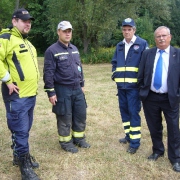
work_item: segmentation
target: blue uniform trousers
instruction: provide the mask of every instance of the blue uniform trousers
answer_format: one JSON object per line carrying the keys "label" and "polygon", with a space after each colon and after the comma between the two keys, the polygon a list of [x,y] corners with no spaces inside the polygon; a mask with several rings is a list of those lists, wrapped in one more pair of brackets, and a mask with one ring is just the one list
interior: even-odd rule
{"label": "blue uniform trousers", "polygon": [[141,104],[139,96],[139,92],[138,89],[118,89],[118,93],[119,105],[120,111],[126,137],[125,137],[130,143],[130,147],[135,148],[137,149],[140,145],[141,131],[140,133],[141,123],[141,119],[139,113],[141,109]]}
{"label": "blue uniform trousers", "polygon": [[29,137],[29,132],[32,126],[33,120],[33,112],[36,100],[36,96],[31,96],[33,97],[21,98],[10,101],[6,102],[5,101],[7,121],[8,127],[10,130],[12,134],[12,142],[13,154],[17,156],[20,156],[24,154],[29,153],[29,145],[28,141]]}

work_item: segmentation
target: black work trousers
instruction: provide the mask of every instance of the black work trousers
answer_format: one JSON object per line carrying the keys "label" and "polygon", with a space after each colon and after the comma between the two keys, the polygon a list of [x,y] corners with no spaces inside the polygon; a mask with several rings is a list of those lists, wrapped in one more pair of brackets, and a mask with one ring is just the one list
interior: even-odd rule
{"label": "black work trousers", "polygon": [[85,137],[86,117],[86,106],[87,108],[85,97],[83,92],[82,91],[81,87],[75,89],[60,85],[55,85],[55,87],[57,98],[57,102],[55,106],[53,106],[53,111],[56,115],[58,132],[59,136],[59,141],[62,142],[67,142],[71,141],[73,135],[73,138],[83,138]]}

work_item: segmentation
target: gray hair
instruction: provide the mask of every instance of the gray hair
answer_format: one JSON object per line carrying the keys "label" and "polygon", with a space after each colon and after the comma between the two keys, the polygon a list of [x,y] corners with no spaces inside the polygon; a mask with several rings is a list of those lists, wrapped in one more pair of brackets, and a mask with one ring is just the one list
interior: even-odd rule
{"label": "gray hair", "polygon": [[161,29],[166,29],[169,35],[170,33],[170,29],[168,27],[164,26],[159,26],[154,32],[154,38],[155,36],[157,31]]}

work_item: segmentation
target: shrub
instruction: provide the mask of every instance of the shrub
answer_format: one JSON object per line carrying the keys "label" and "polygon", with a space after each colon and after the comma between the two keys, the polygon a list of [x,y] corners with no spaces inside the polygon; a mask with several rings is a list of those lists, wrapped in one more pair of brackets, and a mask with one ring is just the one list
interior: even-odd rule
{"label": "shrub", "polygon": [[107,48],[102,47],[98,49],[91,48],[91,53],[86,54],[82,54],[81,57],[82,63],[89,64],[107,63],[110,63],[115,50],[115,47]]}

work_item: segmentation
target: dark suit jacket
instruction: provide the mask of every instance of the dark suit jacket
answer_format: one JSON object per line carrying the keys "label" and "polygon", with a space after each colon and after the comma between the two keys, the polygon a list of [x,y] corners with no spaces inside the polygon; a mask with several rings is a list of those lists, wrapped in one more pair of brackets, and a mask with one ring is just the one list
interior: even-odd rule
{"label": "dark suit jacket", "polygon": [[[170,50],[169,65],[167,82],[168,90],[168,96],[171,107],[177,107],[178,104],[180,99],[180,49],[170,46]],[[145,50],[142,55],[139,67],[138,78],[138,85],[140,89],[140,97],[142,101],[145,101],[150,89],[152,78],[153,69],[155,57],[157,49],[155,46],[154,48]]]}

